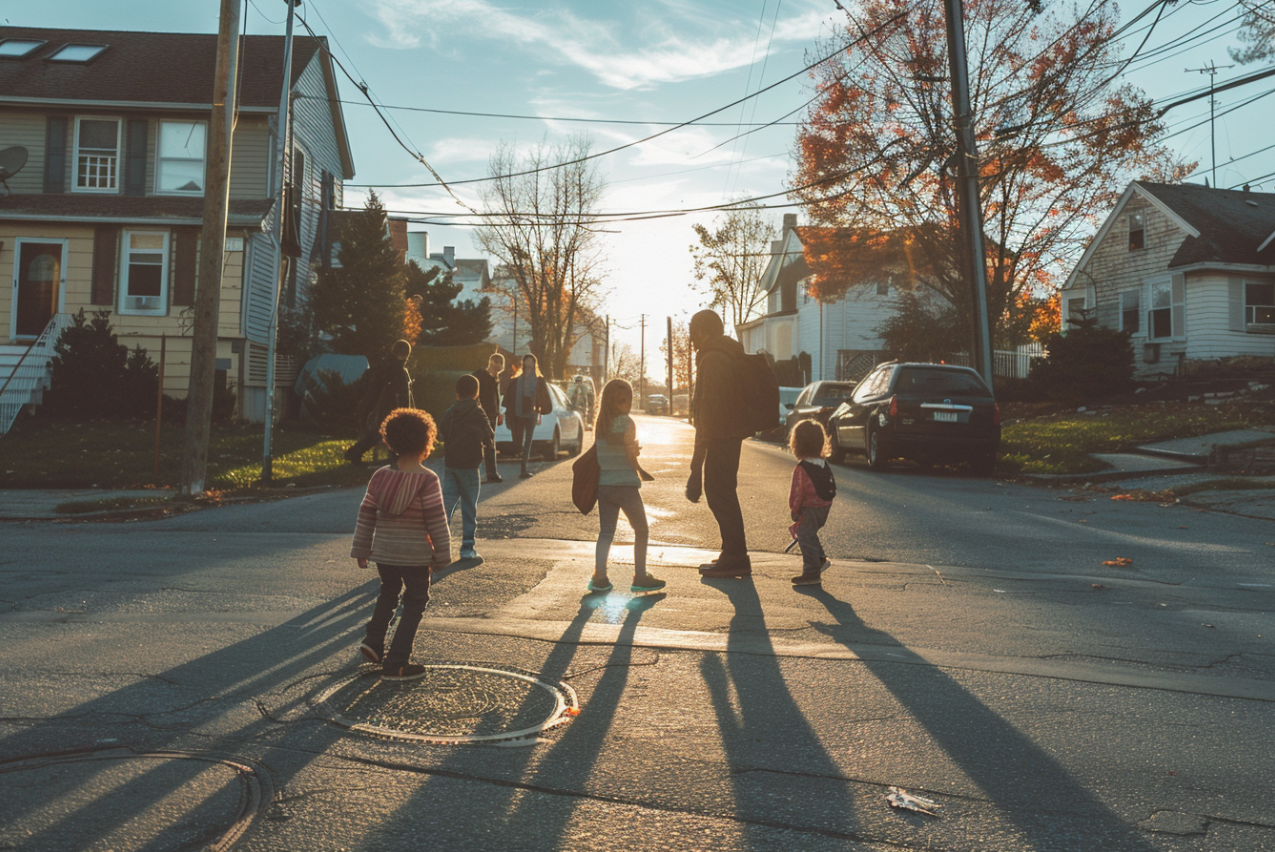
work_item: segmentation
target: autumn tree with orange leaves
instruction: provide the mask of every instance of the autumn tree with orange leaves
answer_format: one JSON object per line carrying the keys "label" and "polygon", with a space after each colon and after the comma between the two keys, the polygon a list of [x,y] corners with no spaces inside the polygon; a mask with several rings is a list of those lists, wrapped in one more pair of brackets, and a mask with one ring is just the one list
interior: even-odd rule
{"label": "autumn tree with orange leaves", "polygon": [[[988,307],[997,346],[1011,346],[1029,325],[1020,314],[1050,294],[1129,181],[1141,178],[1171,182],[1190,171],[1153,140],[1164,130],[1150,101],[1134,87],[1118,84],[1121,67],[1115,3],[1097,0],[1084,12],[1059,2],[1026,3],[1021,0],[966,0],[964,7],[974,128],[977,139],[988,275]],[[835,299],[853,284],[872,282],[883,261],[940,292],[954,306],[949,321],[971,328],[972,296],[962,277],[955,151],[943,4],[893,0],[862,0],[848,13],[845,27],[821,52],[844,49],[814,71],[816,94],[798,135],[800,159],[792,184],[814,226],[805,242],[807,262],[815,273],[813,292],[823,300]]]}

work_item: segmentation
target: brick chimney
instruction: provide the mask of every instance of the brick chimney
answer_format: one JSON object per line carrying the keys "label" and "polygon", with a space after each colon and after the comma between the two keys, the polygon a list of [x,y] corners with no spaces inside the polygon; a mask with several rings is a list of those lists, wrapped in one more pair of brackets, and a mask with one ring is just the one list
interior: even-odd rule
{"label": "brick chimney", "polygon": [[797,228],[797,213],[786,213],[783,217],[783,232],[786,233]]}

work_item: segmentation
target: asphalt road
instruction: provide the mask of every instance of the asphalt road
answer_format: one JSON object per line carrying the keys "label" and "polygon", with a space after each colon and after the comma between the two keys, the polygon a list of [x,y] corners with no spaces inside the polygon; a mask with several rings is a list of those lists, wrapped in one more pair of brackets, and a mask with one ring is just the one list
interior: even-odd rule
{"label": "asphalt road", "polygon": [[[570,462],[538,465],[536,478],[484,488],[478,536],[483,565],[461,564],[439,576],[416,649],[421,662],[507,665],[573,689],[581,713],[568,724],[514,745],[438,745],[378,738],[335,724],[321,694],[355,690],[347,710],[393,723],[428,717],[459,725],[508,703],[533,705],[482,683],[430,681],[391,695],[361,686],[354,652],[376,588],[347,556],[359,492],[342,491],[135,523],[0,525],[0,850],[185,850],[630,849],[1255,850],[1275,848],[1275,622],[1275,524],[1226,514],[901,469],[880,475],[854,463],[837,467],[840,495],[823,538],[834,563],[821,590],[792,590],[799,557],[784,554],[791,459],[774,446],[746,445],[740,487],[756,567],[753,580],[702,582],[694,570],[718,545],[709,509],[681,497],[692,432],[668,418],[638,418],[644,463],[658,478],[643,490],[652,520],[651,570],[670,581],[666,597],[584,597],[597,521],[569,506]],[[884,797],[893,784],[935,800],[937,817],[890,809]],[[614,552],[613,578],[623,580],[633,556],[621,543]]]}

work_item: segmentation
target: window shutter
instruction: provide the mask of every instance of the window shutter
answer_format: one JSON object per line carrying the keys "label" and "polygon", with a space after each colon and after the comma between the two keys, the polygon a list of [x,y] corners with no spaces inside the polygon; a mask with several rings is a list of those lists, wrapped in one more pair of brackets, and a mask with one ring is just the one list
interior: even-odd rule
{"label": "window shutter", "polygon": [[124,195],[135,196],[144,196],[147,159],[148,123],[145,119],[137,120],[130,119],[127,123],[125,176]]}
{"label": "window shutter", "polygon": [[114,289],[116,270],[116,257],[120,228],[116,226],[100,225],[95,228],[93,248],[93,261],[90,294],[90,303],[94,305],[105,305],[110,306],[114,304]]}
{"label": "window shutter", "polygon": [[1241,332],[1246,332],[1246,324],[1243,279],[1231,275],[1228,279],[1228,326],[1230,331]]}
{"label": "window shutter", "polygon": [[175,256],[172,296],[172,306],[190,306],[194,304],[197,274],[197,251],[201,230],[198,226],[186,226],[174,228]]}
{"label": "window shutter", "polygon": [[1172,337],[1177,338],[1182,338],[1186,336],[1185,310],[1185,276],[1181,273],[1172,274],[1171,295],[1172,309],[1171,313],[1172,329]]}
{"label": "window shutter", "polygon": [[68,118],[59,116],[49,116],[46,122],[46,150],[43,192],[48,193],[62,193],[66,192],[65,179],[66,175]]}

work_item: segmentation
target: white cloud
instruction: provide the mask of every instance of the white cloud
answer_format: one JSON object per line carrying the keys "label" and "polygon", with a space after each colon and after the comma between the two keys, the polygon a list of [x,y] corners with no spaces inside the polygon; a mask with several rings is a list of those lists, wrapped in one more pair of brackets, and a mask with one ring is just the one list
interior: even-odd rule
{"label": "white cloud", "polygon": [[[479,37],[536,51],[542,59],[574,65],[587,71],[607,86],[624,90],[649,88],[657,84],[710,76],[761,61],[764,49],[753,53],[758,30],[742,21],[732,27],[715,20],[715,29],[728,34],[701,38],[684,35],[686,28],[666,26],[660,20],[643,28],[652,42],[636,48],[629,45],[640,34],[618,22],[587,21],[562,8],[543,8],[529,15],[516,13],[489,0],[374,0],[372,15],[385,26],[385,32],[371,39],[382,47],[406,49],[419,46],[423,38],[434,45],[457,36]],[[775,40],[809,40],[826,16],[812,10],[780,22],[775,26]]]}
{"label": "white cloud", "polygon": [[486,163],[498,146],[497,141],[491,138],[457,137],[447,137],[434,142],[426,154],[426,159],[437,168],[440,164],[472,162],[479,161]]}

